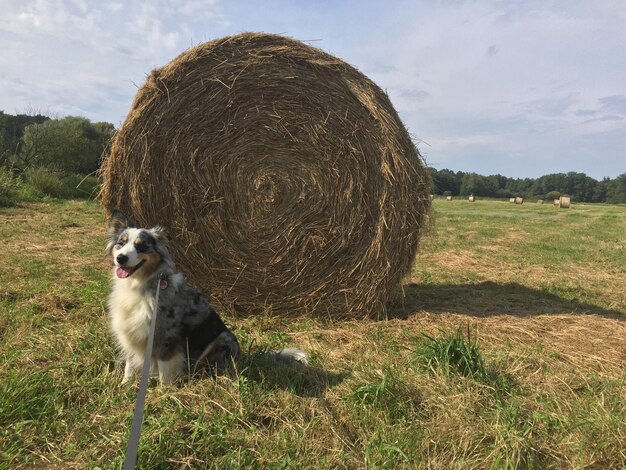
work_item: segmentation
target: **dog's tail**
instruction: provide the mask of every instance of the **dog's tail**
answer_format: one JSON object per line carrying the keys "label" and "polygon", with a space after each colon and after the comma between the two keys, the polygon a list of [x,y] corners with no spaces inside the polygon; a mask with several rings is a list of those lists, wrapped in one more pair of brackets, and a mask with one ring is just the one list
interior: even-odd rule
{"label": "dog's tail", "polygon": [[308,354],[301,350],[296,348],[286,348],[268,353],[275,359],[282,362],[287,363],[292,363],[296,362],[304,365],[308,365],[309,359]]}

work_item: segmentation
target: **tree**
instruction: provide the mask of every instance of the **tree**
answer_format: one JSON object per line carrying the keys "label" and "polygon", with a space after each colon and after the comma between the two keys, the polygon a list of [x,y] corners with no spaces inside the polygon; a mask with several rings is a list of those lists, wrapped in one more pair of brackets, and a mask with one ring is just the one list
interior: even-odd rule
{"label": "tree", "polygon": [[97,122],[93,124],[93,125],[97,132],[103,148],[105,148],[108,146],[116,132],[115,126],[111,123],[105,122]]}
{"label": "tree", "polygon": [[450,170],[446,169],[439,170],[431,169],[431,174],[433,178],[433,182],[434,192],[437,194],[442,194],[446,191],[450,191],[452,195],[453,194],[458,194],[460,184],[457,184],[457,177],[455,173]]}
{"label": "tree", "polygon": [[551,201],[555,199],[559,199],[561,197],[561,193],[558,191],[551,191],[547,193],[546,193],[544,198],[549,201]]}
{"label": "tree", "polygon": [[596,185],[593,193],[591,202],[605,202],[607,198],[607,193],[608,185],[610,181],[610,178],[606,177],[599,181]]}
{"label": "tree", "polygon": [[485,192],[484,196],[493,197],[498,197],[499,191],[502,191],[504,189],[506,182],[506,177],[499,174],[495,175],[491,175],[485,178]]}
{"label": "tree", "polygon": [[485,177],[482,176],[475,173],[465,173],[462,178],[461,183],[459,194],[465,196],[473,194],[479,196],[485,196],[486,190]]}
{"label": "tree", "polygon": [[22,138],[26,127],[33,124],[39,124],[51,119],[34,111],[29,114],[19,114],[14,116],[0,111],[0,165],[4,166],[8,166],[15,154],[21,151]]}
{"label": "tree", "polygon": [[610,203],[626,203],[626,173],[620,175],[614,179],[609,181],[607,187],[607,194],[606,201]]}
{"label": "tree", "polygon": [[98,169],[103,151],[114,131],[113,126],[107,123],[99,123],[95,125],[85,118],[68,116],[62,119],[49,120],[40,124],[33,124],[25,128],[20,151],[15,159],[17,165],[22,171],[32,167],[38,166],[56,169],[66,172],[88,174]]}

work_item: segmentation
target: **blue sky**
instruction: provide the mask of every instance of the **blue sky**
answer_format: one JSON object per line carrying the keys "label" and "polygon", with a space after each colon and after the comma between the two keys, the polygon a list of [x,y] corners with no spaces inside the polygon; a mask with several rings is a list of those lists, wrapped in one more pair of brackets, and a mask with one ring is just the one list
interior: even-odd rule
{"label": "blue sky", "polygon": [[579,171],[596,178],[614,177],[626,171],[626,0],[502,1],[400,1],[172,0],[168,1],[0,0],[0,108],[8,113],[39,111],[57,116],[82,115],[94,121],[108,121],[120,126],[138,89],[151,69],[161,66],[191,46],[223,36],[250,30],[283,34],[307,42],[337,56],[359,69],[386,90],[429,166],[515,177],[537,177],[547,173]]}

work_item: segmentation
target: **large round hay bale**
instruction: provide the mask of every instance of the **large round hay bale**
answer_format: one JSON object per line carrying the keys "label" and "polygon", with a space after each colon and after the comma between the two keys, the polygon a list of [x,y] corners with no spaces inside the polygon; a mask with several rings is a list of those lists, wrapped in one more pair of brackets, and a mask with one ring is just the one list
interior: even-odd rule
{"label": "large round hay bale", "polygon": [[559,200],[559,204],[560,208],[570,208],[571,200],[572,199],[568,196],[561,196]]}
{"label": "large round hay bale", "polygon": [[144,226],[160,224],[169,229],[174,260],[193,285],[205,291],[215,303],[247,314],[267,308],[279,313],[309,313],[342,317],[384,313],[386,304],[397,295],[400,284],[413,265],[430,204],[430,179],[416,148],[385,93],[369,79],[348,64],[320,50],[291,39],[275,35],[246,33],[205,43],[188,50],[163,67],[152,72],[137,93],[128,116],[113,140],[111,151],[103,167],[102,200],[107,211],[120,207]]}

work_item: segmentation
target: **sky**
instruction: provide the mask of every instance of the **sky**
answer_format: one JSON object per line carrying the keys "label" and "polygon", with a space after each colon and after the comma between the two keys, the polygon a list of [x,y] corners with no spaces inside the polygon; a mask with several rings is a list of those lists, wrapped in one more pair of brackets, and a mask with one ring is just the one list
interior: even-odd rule
{"label": "sky", "polygon": [[151,70],[166,64],[187,48],[221,37],[248,31],[283,34],[327,51],[356,67],[386,91],[428,165],[437,169],[534,178],[550,173],[581,172],[598,179],[626,174],[626,0],[565,0],[561,1],[370,0],[161,0],[157,1],[57,0],[0,0],[0,109],[11,114],[39,112],[57,117],[76,115],[121,126],[137,90]]}

